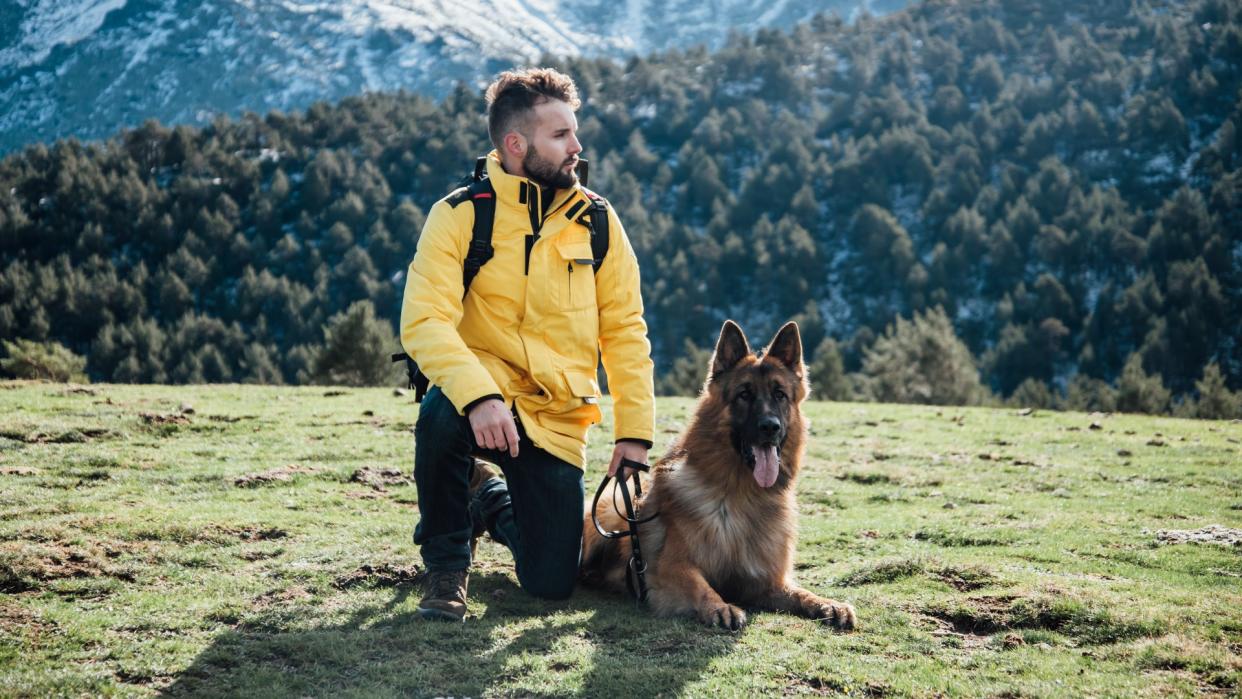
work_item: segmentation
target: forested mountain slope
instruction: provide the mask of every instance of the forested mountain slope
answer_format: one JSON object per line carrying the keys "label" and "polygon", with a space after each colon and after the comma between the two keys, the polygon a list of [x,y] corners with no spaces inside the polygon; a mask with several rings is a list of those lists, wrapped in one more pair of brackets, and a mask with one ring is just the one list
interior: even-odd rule
{"label": "forested mountain slope", "polygon": [[[762,337],[790,316],[802,320],[809,350],[826,336],[840,340],[847,370],[858,370],[864,351],[894,318],[941,305],[974,355],[990,388],[1006,395],[1027,378],[1062,387],[1076,374],[1113,382],[1132,353],[1177,393],[1192,391],[1206,364],[1217,361],[1234,389],[1242,382],[1242,94],[1242,8],[1229,1],[929,2],[887,17],[848,24],[823,16],[788,30],[733,37],[722,49],[664,53],[625,63],[574,58],[565,64],[584,92],[580,134],[592,163],[592,184],[616,205],[639,254],[658,369],[665,372],[691,343],[708,346],[726,316]],[[28,148],[0,162],[0,336],[59,341],[87,357],[91,377],[117,381],[296,381],[306,376],[328,318],[364,298],[395,323],[404,276],[426,211],[487,148],[481,96],[464,86],[439,102],[407,94],[372,94],[289,114],[250,115],[199,129],[149,124],[100,144],[68,142]]]}

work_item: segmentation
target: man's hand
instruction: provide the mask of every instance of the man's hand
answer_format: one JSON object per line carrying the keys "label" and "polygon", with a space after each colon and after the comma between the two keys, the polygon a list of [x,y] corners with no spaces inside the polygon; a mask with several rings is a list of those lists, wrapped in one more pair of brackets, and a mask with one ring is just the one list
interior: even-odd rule
{"label": "man's hand", "polygon": [[[622,457],[645,464],[648,462],[648,450],[644,445],[630,441],[622,441],[615,445],[608,473],[609,477],[616,476]],[[635,471],[628,467],[623,469],[622,479],[629,479]]]}
{"label": "man's hand", "polygon": [[489,399],[478,404],[469,411],[468,418],[477,444],[482,448],[500,451],[508,451],[511,457],[518,457],[519,440],[514,419],[503,400]]}

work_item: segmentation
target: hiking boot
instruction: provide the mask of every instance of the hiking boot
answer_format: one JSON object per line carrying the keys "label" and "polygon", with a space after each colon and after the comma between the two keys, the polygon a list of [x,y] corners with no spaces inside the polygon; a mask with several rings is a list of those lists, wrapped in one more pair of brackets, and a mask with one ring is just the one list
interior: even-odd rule
{"label": "hiking boot", "polygon": [[468,571],[464,570],[454,571],[428,571],[424,580],[424,596],[420,602],[417,610],[420,616],[426,619],[463,622],[467,609],[466,602]]}
{"label": "hiking boot", "polygon": [[[484,483],[494,478],[500,477],[499,472],[490,464],[476,458],[472,475],[469,484],[469,493],[472,500]],[[471,559],[475,558],[477,551],[478,540],[487,530],[486,521],[480,512],[477,504],[472,502],[470,508],[473,528],[471,540]]]}

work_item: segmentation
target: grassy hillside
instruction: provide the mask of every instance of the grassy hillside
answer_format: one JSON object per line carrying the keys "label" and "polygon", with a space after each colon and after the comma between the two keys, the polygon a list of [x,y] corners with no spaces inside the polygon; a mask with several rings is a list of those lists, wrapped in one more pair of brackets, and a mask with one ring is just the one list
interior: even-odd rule
{"label": "grassy hillside", "polygon": [[[747,695],[751,693],[992,696],[1166,696],[1237,693],[1242,679],[1242,543],[1242,424],[1128,416],[809,402],[814,432],[799,489],[803,520],[797,570],[806,587],[856,604],[862,626],[855,634],[835,634],[803,619],[767,613],[738,635],[707,629],[690,620],[657,620],[626,600],[582,590],[566,603],[538,603],[517,589],[507,551],[488,541],[471,582],[471,617],[464,626],[425,623],[415,615],[417,558],[409,537],[418,506],[410,473],[415,403],[388,390],[232,386],[186,387],[5,383],[0,395],[0,695],[54,694],[355,695]],[[661,448],[686,421],[689,399],[660,399]],[[593,445],[589,487],[598,481],[610,426]],[[1186,533],[1215,525],[1195,542]]]}

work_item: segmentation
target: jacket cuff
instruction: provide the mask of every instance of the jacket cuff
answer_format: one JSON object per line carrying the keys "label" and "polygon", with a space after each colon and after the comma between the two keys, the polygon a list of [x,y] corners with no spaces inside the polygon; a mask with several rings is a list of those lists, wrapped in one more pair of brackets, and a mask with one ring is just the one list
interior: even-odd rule
{"label": "jacket cuff", "polygon": [[468,416],[469,412],[476,406],[485,401],[494,399],[503,401],[504,399],[502,395],[498,394],[487,394],[472,401],[462,408],[462,414]]}
{"label": "jacket cuff", "polygon": [[648,440],[637,438],[619,438],[615,440],[615,444],[619,444],[625,442],[629,442],[638,444],[649,450],[653,448],[653,443]]}

